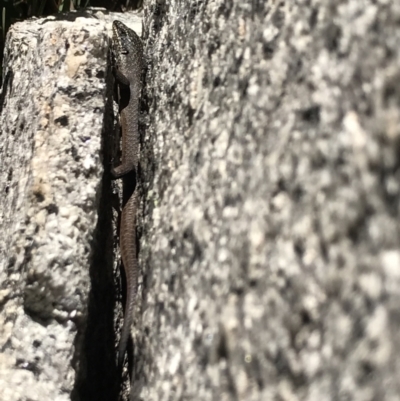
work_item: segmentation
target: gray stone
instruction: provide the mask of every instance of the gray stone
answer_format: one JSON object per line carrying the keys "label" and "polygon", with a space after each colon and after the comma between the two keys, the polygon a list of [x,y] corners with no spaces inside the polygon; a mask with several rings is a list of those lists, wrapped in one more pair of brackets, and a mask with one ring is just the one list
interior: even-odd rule
{"label": "gray stone", "polygon": [[[160,2],[151,0],[146,4],[144,31],[147,60],[141,122],[141,160],[139,225],[141,284],[134,317],[133,400],[193,399],[198,400],[399,400],[400,341],[399,330],[400,278],[399,219],[400,49],[400,4],[387,1],[275,2],[259,1]],[[96,20],[29,22],[23,33],[13,32],[8,36],[6,66],[12,66],[11,84],[3,85],[0,146],[2,198],[1,202],[0,286],[0,400],[117,400],[119,389],[115,365],[115,265],[110,178],[105,167],[110,160],[111,98],[107,60],[107,18],[99,11]]]}
{"label": "gray stone", "polygon": [[[72,397],[86,399],[102,399],[92,395],[99,391],[105,399],[116,398],[116,387],[114,317],[113,240],[110,178],[103,166],[110,162],[109,141],[112,128],[112,83],[108,53],[111,22],[116,17],[126,22],[127,16],[119,17],[96,10],[86,13],[76,13],[16,23],[9,30],[5,47],[4,77],[0,102],[0,157],[1,161],[0,182],[2,193],[0,211],[1,236],[0,241],[0,397],[1,401],[24,400],[68,400]],[[131,18],[130,22],[136,29],[140,20]]]}
{"label": "gray stone", "polygon": [[142,303],[136,317],[134,340],[136,346],[134,393],[142,400],[193,399],[198,400],[400,400],[400,249],[399,220],[400,48],[400,3],[387,1],[232,1],[162,2],[148,1],[144,24],[149,66],[146,74],[145,101],[148,114],[144,129],[142,157],[143,217],[140,259],[145,280]]}

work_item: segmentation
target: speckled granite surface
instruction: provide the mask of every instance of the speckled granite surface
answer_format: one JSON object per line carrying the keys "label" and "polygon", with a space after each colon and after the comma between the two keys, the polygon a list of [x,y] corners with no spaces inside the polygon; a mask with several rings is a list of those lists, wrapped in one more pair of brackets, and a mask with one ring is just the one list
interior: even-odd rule
{"label": "speckled granite surface", "polygon": [[144,28],[149,60],[146,82],[144,135],[142,164],[145,199],[142,209],[144,224],[140,256],[145,277],[142,308],[135,335],[137,344],[136,391],[142,400],[400,400],[400,314],[399,156],[400,112],[400,3],[385,1],[214,1],[148,2]]}

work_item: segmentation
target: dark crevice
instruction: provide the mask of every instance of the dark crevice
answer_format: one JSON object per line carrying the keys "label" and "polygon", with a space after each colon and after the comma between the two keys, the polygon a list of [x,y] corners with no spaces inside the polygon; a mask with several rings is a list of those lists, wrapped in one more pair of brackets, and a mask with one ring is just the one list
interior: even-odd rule
{"label": "dark crevice", "polygon": [[[76,349],[73,364],[77,370],[76,382],[71,397],[72,401],[84,400],[117,401],[119,391],[115,355],[115,345],[116,341],[114,323],[115,289],[113,269],[113,260],[112,197],[110,167],[111,136],[108,134],[113,131],[112,88],[110,83],[108,87],[107,102],[104,115],[102,141],[102,152],[104,163],[104,172],[98,206],[98,220],[94,235],[91,252],[92,255],[90,269],[91,288],[88,307],[86,327],[80,327],[75,343]],[[111,82],[111,75],[109,71],[107,82]]]}

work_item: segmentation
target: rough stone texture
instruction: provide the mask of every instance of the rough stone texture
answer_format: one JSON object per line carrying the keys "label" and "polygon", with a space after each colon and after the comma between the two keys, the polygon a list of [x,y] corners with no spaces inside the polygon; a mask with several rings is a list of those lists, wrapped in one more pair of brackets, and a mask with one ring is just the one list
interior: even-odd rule
{"label": "rough stone texture", "polygon": [[[0,184],[2,191],[0,202],[0,328],[0,401],[27,400],[31,401],[83,399],[110,400],[117,398],[115,361],[113,247],[110,176],[104,170],[110,163],[108,132],[112,132],[112,83],[109,67],[108,38],[113,16],[98,12],[64,15],[54,18],[27,21],[13,25],[7,35],[2,92],[0,98]],[[132,22],[137,29],[138,19]],[[118,17],[125,22],[128,17]]]}
{"label": "rough stone texture", "polygon": [[228,0],[180,1],[149,0],[144,22],[148,61],[143,109],[149,117],[143,122],[142,171],[142,229],[140,259],[144,277],[142,297],[135,314],[134,342],[135,346],[134,385],[135,400],[357,400],[400,400],[400,234],[399,227],[400,131],[400,2],[387,0],[307,1]]}
{"label": "rough stone texture", "polygon": [[[310,1],[223,0],[185,1],[150,0],[146,7],[145,37],[148,63],[143,102],[141,175],[140,256],[143,279],[135,314],[133,374],[133,400],[156,400],[400,400],[400,252],[399,215],[400,85],[400,4],[384,0]],[[8,36],[4,83],[0,101],[0,182],[3,196],[0,201],[0,397],[1,401],[28,400],[117,400],[119,391],[115,365],[113,258],[111,186],[106,163],[110,156],[111,94],[108,86],[106,17],[98,19],[32,21],[15,25]]]}

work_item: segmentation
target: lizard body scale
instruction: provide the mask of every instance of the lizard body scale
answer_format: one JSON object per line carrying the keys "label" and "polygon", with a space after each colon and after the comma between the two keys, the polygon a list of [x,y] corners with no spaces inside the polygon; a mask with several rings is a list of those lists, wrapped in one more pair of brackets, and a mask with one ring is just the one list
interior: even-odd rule
{"label": "lizard body scale", "polygon": [[141,40],[134,32],[119,21],[113,21],[112,49],[115,61],[114,75],[119,87],[119,111],[122,134],[121,164],[111,170],[114,179],[123,178],[123,198],[120,227],[120,251],[126,277],[126,299],[124,319],[118,350],[117,365],[120,372],[123,364],[133,318],[133,308],[138,286],[138,264],[136,252],[136,212],[138,204],[137,189],[137,178],[139,153],[138,110],[141,85],[141,76],[143,60],[143,50]]}

